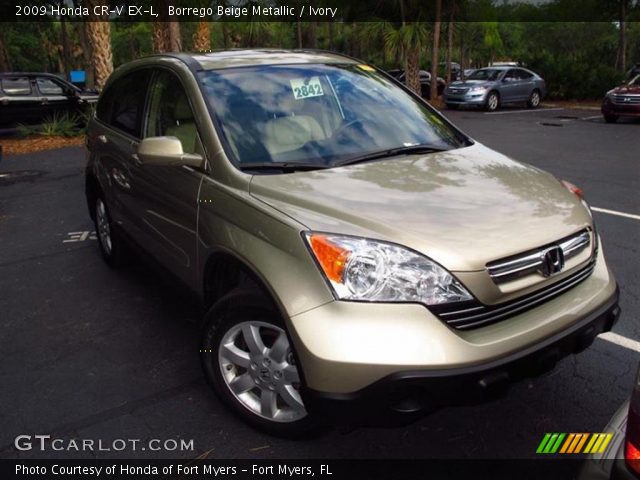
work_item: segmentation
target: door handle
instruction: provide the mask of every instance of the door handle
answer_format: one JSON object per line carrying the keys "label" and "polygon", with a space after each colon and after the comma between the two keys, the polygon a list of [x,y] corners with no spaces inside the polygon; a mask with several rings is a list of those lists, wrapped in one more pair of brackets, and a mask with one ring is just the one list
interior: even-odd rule
{"label": "door handle", "polygon": [[134,163],[138,166],[142,166],[142,162],[137,154],[134,153],[130,155],[130,157]]}

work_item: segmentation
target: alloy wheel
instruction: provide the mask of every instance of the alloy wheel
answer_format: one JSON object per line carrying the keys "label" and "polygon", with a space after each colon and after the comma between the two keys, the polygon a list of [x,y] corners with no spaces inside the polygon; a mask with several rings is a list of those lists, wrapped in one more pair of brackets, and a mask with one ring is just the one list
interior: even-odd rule
{"label": "alloy wheel", "polygon": [[112,252],[113,244],[112,246],[111,232],[109,223],[109,219],[105,205],[102,199],[98,197],[96,204],[96,223],[98,236],[102,246],[109,256]]}
{"label": "alloy wheel", "polygon": [[228,388],[237,401],[253,413],[265,419],[277,422],[286,423],[299,420],[307,415],[300,393],[300,378],[293,354],[285,331],[279,327],[269,323],[257,321],[246,321],[235,325],[224,334],[218,349],[218,360],[222,376]]}
{"label": "alloy wheel", "polygon": [[534,91],[531,96],[530,103],[531,106],[535,108],[536,107],[539,105],[540,101],[540,94],[536,91]]}

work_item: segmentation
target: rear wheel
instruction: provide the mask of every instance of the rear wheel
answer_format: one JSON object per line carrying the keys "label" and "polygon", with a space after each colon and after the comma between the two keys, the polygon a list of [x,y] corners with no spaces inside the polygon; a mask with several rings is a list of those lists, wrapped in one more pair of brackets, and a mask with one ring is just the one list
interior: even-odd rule
{"label": "rear wheel", "polygon": [[273,435],[287,437],[300,437],[314,432],[316,425],[306,408],[302,396],[303,382],[296,357],[283,323],[276,312],[268,306],[268,302],[257,300],[256,294],[233,291],[218,302],[207,315],[207,323],[204,330],[201,351],[201,359],[205,375],[218,397],[246,422],[254,427]]}
{"label": "rear wheel", "polygon": [[604,115],[604,120],[605,118],[606,123],[616,123],[619,117],[616,115]]}
{"label": "rear wheel", "polygon": [[118,267],[125,263],[126,253],[126,247],[117,232],[114,228],[109,210],[103,196],[98,194],[95,203],[95,210],[94,221],[99,248],[103,258],[108,265],[113,268]]}
{"label": "rear wheel", "polygon": [[536,90],[533,90],[527,102],[527,106],[530,108],[536,108],[540,105],[541,99],[540,93],[539,90],[535,89]]}
{"label": "rear wheel", "polygon": [[497,92],[493,91],[488,94],[485,104],[485,109],[488,111],[496,111],[499,106],[499,96]]}

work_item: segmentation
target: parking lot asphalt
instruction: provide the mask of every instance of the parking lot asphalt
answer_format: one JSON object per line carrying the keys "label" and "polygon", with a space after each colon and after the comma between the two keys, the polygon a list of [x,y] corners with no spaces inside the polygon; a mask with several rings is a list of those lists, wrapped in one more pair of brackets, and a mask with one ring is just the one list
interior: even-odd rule
{"label": "parking lot asphalt", "polygon": [[[388,429],[331,429],[316,439],[297,441],[276,439],[254,431],[232,416],[210,392],[201,375],[198,357],[197,307],[177,286],[141,262],[119,271],[108,269],[99,256],[83,194],[84,151],[79,147],[3,158],[0,167],[0,458],[126,457],[131,458],[193,458],[206,452],[209,458],[531,458],[545,432],[598,432],[629,394],[639,357],[637,350],[600,338],[586,352],[563,360],[552,373],[514,385],[506,397],[480,406],[444,409],[408,427]],[[640,121],[605,125],[593,110],[531,110],[508,110],[489,115],[478,111],[444,112],[460,128],[489,147],[549,171],[582,187],[589,202],[599,208],[640,216]],[[640,219],[596,212],[595,217],[609,263],[620,284],[623,315],[614,332],[630,340],[640,340],[640,255]],[[60,439],[87,438],[108,442],[116,438],[143,439],[194,439],[194,451],[153,452],[148,450],[97,453],[18,451],[13,446],[15,436],[23,434],[49,434]]]}

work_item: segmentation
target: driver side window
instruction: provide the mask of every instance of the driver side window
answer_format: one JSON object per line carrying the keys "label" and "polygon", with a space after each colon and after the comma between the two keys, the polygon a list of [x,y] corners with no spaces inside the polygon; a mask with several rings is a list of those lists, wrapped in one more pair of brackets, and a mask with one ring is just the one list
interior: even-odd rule
{"label": "driver side window", "polygon": [[194,115],[186,93],[180,81],[173,73],[164,70],[158,72],[151,86],[148,115],[144,137],[171,136],[178,138],[182,144],[183,151],[190,154],[197,153],[201,154],[202,150],[199,139]]}

